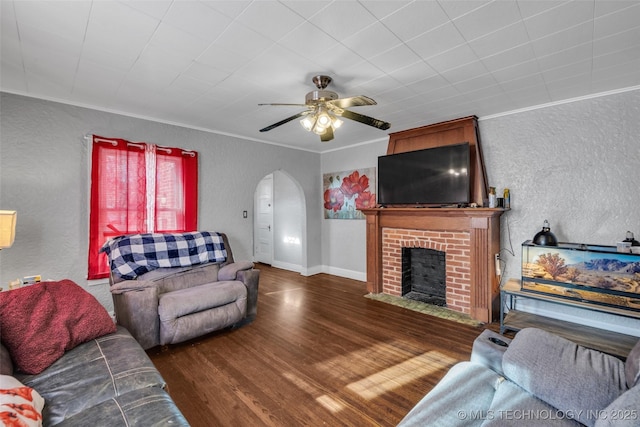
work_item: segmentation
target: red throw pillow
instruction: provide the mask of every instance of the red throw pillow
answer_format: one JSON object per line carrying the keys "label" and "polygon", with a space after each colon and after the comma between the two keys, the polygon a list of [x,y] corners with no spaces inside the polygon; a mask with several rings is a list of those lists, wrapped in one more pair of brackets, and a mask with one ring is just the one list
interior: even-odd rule
{"label": "red throw pillow", "polygon": [[10,291],[0,293],[0,326],[2,343],[7,347],[18,370],[30,374],[38,374],[51,365],[67,351],[84,342],[115,331],[116,327],[107,311],[92,295],[70,280],[65,280],[58,282],[44,282]]}

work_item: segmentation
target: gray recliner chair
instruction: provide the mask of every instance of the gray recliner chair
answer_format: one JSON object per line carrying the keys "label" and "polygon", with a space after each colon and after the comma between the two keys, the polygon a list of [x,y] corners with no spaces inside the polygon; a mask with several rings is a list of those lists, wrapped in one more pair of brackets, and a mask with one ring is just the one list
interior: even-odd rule
{"label": "gray recliner chair", "polygon": [[226,262],[211,262],[185,267],[158,268],[140,275],[134,280],[124,280],[112,271],[110,277],[110,288],[112,295],[117,323],[129,330],[145,350],[155,346],[179,343],[224,328],[246,324],[256,318],[257,310],[259,272],[250,261],[235,262],[226,234],[221,233],[227,253]]}

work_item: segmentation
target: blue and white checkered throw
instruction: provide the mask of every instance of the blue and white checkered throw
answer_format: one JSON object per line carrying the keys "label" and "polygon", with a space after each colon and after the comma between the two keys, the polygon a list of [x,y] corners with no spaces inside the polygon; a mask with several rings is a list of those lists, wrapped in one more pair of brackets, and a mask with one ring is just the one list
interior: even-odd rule
{"label": "blue and white checkered throw", "polygon": [[181,267],[210,262],[226,262],[227,252],[220,233],[212,232],[190,232],[170,234],[152,233],[120,236],[106,242],[99,251],[107,254],[111,270],[116,274],[124,279],[134,279],[138,276],[157,268],[166,267]]}

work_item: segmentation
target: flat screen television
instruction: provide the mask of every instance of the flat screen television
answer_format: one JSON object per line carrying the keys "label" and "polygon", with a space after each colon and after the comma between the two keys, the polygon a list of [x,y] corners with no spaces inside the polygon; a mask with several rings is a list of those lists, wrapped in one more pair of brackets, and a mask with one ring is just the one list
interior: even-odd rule
{"label": "flat screen television", "polygon": [[470,155],[469,142],[383,156],[378,157],[378,204],[383,205],[442,205],[465,204],[470,202]]}

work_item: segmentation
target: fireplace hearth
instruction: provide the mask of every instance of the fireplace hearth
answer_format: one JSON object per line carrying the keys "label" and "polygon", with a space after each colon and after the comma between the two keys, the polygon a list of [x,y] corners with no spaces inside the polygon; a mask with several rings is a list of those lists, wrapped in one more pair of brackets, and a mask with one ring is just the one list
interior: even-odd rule
{"label": "fireplace hearth", "polygon": [[402,247],[402,297],[435,305],[446,307],[446,252],[426,248],[412,247]]}

